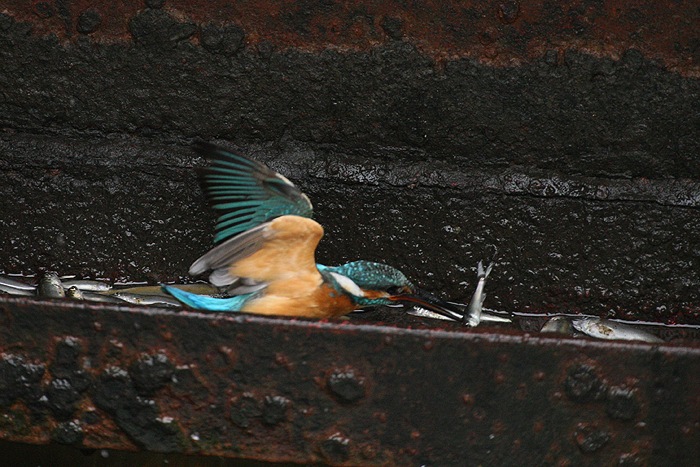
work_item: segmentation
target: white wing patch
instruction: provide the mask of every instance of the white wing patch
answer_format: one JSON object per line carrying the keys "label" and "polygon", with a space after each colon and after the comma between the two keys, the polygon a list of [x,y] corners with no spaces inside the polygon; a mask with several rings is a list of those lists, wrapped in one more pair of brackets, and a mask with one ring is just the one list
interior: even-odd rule
{"label": "white wing patch", "polygon": [[339,285],[347,292],[354,296],[359,297],[363,297],[366,295],[359,286],[353,281],[349,278],[340,274],[333,272],[329,273],[331,274]]}

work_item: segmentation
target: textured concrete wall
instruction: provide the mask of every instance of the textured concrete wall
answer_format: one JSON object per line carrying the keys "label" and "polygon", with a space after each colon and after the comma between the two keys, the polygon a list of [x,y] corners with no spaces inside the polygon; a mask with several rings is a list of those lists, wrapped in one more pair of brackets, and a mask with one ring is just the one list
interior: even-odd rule
{"label": "textured concrete wall", "polygon": [[[254,7],[222,2],[187,7],[177,2],[146,2],[152,7],[9,2],[0,18],[0,84],[1,168],[3,204],[0,227],[4,271],[32,273],[43,266],[69,272],[147,279],[184,276],[189,262],[207,249],[211,225],[190,167],[200,164],[185,148],[191,138],[218,139],[264,160],[292,177],[313,196],[319,218],[329,233],[318,258],[329,263],[358,258],[383,260],[399,266],[418,282],[458,299],[467,295],[460,282],[472,282],[472,266],[495,244],[501,261],[493,277],[490,306],[507,309],[569,309],[622,316],[641,312],[647,317],[683,322],[697,317],[700,249],[697,242],[700,168],[700,82],[697,78],[697,33],[687,25],[697,11],[683,3],[665,9],[647,2],[631,8],[618,5],[525,5],[509,2],[469,8],[427,5],[420,8],[392,7],[391,12],[371,2],[352,8],[329,4],[319,10],[299,4],[284,14],[263,1]],[[492,37],[500,58],[490,57],[484,36]]]}
{"label": "textured concrete wall", "polygon": [[[473,56],[437,59],[419,47],[425,38],[381,41],[374,46],[351,50],[340,38],[317,50],[318,37],[296,47],[252,39],[234,23],[207,33],[212,27],[164,10],[144,10],[129,19],[129,32],[120,39],[97,32],[66,39],[62,27],[49,36],[31,32],[47,25],[35,15],[30,24],[6,15],[2,17],[2,55],[0,124],[23,132],[54,131],[93,135],[124,133],[156,137],[182,137],[223,138],[238,144],[292,140],[350,150],[375,148],[381,154],[386,146],[417,149],[413,158],[438,158],[461,163],[464,168],[502,168],[517,165],[607,177],[641,176],[654,179],[672,176],[699,176],[694,157],[698,152],[698,80],[683,75],[693,74],[697,63],[692,61],[677,73],[633,47],[606,54],[583,47],[544,45],[533,51],[527,61],[509,61],[510,66],[482,63],[483,54],[470,36],[458,44]],[[518,41],[504,39],[504,48],[514,55]],[[601,41],[584,35],[590,45]],[[447,21],[447,16],[437,16],[434,22]],[[678,59],[685,55],[667,53]]]}

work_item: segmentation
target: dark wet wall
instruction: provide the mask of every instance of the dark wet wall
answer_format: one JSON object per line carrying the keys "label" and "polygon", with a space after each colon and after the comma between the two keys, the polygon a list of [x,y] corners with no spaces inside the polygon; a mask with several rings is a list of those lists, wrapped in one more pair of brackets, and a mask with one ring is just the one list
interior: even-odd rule
{"label": "dark wet wall", "polygon": [[[267,22],[250,18],[221,21],[214,6],[190,16],[175,3],[132,11],[117,24],[104,5],[82,11],[43,2],[32,8],[16,5],[0,16],[1,57],[0,160],[2,267],[5,271],[31,273],[45,267],[72,273],[152,280],[184,277],[189,263],[209,247],[212,217],[206,210],[192,168],[203,164],[186,148],[192,139],[216,140],[267,162],[293,179],[313,197],[318,219],[328,230],[318,260],[329,263],[360,258],[385,261],[400,267],[415,281],[455,299],[465,299],[475,264],[495,245],[500,253],[488,305],[499,309],[584,311],[612,316],[636,315],[673,322],[697,319],[700,288],[699,187],[700,109],[696,35],[677,27],[677,48],[629,32],[628,47],[608,47],[592,29],[580,29],[586,47],[576,46],[568,30],[551,19],[514,36],[520,16],[504,23],[503,3],[492,19],[503,32],[496,44],[510,60],[494,60],[470,33],[458,42],[446,26],[440,40],[420,34],[409,21],[367,13],[337,17],[338,21],[379,23],[364,43],[348,32],[331,40],[317,28],[305,33],[297,15],[276,19],[298,34],[265,35]],[[437,54],[447,37],[459,51]],[[529,37],[552,32],[545,42]]]}

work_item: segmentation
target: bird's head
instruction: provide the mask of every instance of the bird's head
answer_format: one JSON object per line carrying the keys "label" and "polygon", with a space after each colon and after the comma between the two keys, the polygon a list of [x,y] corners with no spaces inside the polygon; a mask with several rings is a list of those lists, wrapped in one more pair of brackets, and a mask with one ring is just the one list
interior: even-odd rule
{"label": "bird's head", "polygon": [[387,305],[403,302],[408,302],[457,320],[461,320],[461,315],[452,310],[447,303],[432,295],[415,287],[402,272],[386,264],[367,261],[357,261],[334,267],[325,267],[323,271],[329,275],[336,289],[345,293],[360,307]]}

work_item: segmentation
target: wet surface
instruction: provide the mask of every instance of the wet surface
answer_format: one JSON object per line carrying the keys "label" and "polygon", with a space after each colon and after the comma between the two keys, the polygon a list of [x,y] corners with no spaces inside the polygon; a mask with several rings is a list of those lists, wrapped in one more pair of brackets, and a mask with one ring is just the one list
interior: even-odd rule
{"label": "wet surface", "polygon": [[[567,31],[576,23],[577,37],[589,39],[586,47],[544,48],[521,64],[505,67],[455,56],[439,59],[414,44],[416,25],[403,8],[369,14],[387,37],[369,47],[331,48],[331,44],[349,44],[347,30],[331,39],[312,27],[302,47],[290,34],[306,22],[290,17],[278,18],[289,28],[277,44],[262,35],[258,15],[241,19],[259,25],[208,22],[209,9],[194,10],[174,2],[153,2],[146,7],[107,11],[100,5],[41,3],[29,8],[14,4],[0,17],[2,53],[0,116],[0,203],[0,266],[4,272],[34,274],[44,267],[85,276],[156,282],[166,279],[186,280],[187,266],[210,246],[212,222],[191,167],[202,165],[186,147],[193,138],[233,140],[242,153],[263,160],[290,177],[311,195],[327,234],[319,250],[319,261],[331,264],[360,258],[387,262],[399,268],[424,287],[461,301],[470,293],[474,267],[493,245],[499,248],[499,264],[491,279],[487,306],[505,310],[581,312],[603,316],[683,323],[698,321],[700,254],[697,244],[700,166],[694,161],[700,150],[698,100],[700,81],[692,77],[692,66],[673,71],[630,46],[621,53],[594,53],[592,33],[603,25],[594,4],[583,16],[599,18],[594,29],[573,20],[581,15],[576,8],[550,16]],[[490,19],[506,29],[532,23],[533,10],[508,1],[493,7]],[[620,24],[661,20],[645,3],[634,18],[619,14]],[[483,59],[489,56],[466,36],[460,44]],[[686,42],[679,40],[670,58],[682,64]],[[635,36],[634,44],[663,45],[651,37]],[[325,14],[347,19],[329,5]],[[518,45],[516,37],[502,36],[505,43]],[[329,47],[316,51],[317,39]],[[455,34],[454,24],[441,33]]]}
{"label": "wet surface", "polygon": [[[359,259],[381,261],[399,268],[420,286],[456,301],[468,301],[474,288],[476,262],[489,257],[494,245],[498,250],[497,265],[489,279],[486,306],[500,311],[584,313],[610,318],[639,319],[668,323],[698,323],[700,306],[700,254],[695,239],[700,227],[698,188],[693,180],[664,181],[571,176],[525,169],[505,172],[426,162],[400,163],[350,155],[341,161],[336,152],[299,145],[285,153],[278,148],[253,145],[242,150],[289,176],[312,197],[316,218],[327,230],[316,259],[328,265]],[[7,135],[0,139],[4,159],[0,163],[1,193],[5,203],[0,220],[0,237],[5,245],[0,263],[6,273],[35,274],[43,268],[88,277],[118,278],[155,283],[166,280],[191,281],[186,270],[212,244],[213,220],[197,182],[194,168],[203,164],[184,143],[163,145],[143,138],[84,139]]]}

